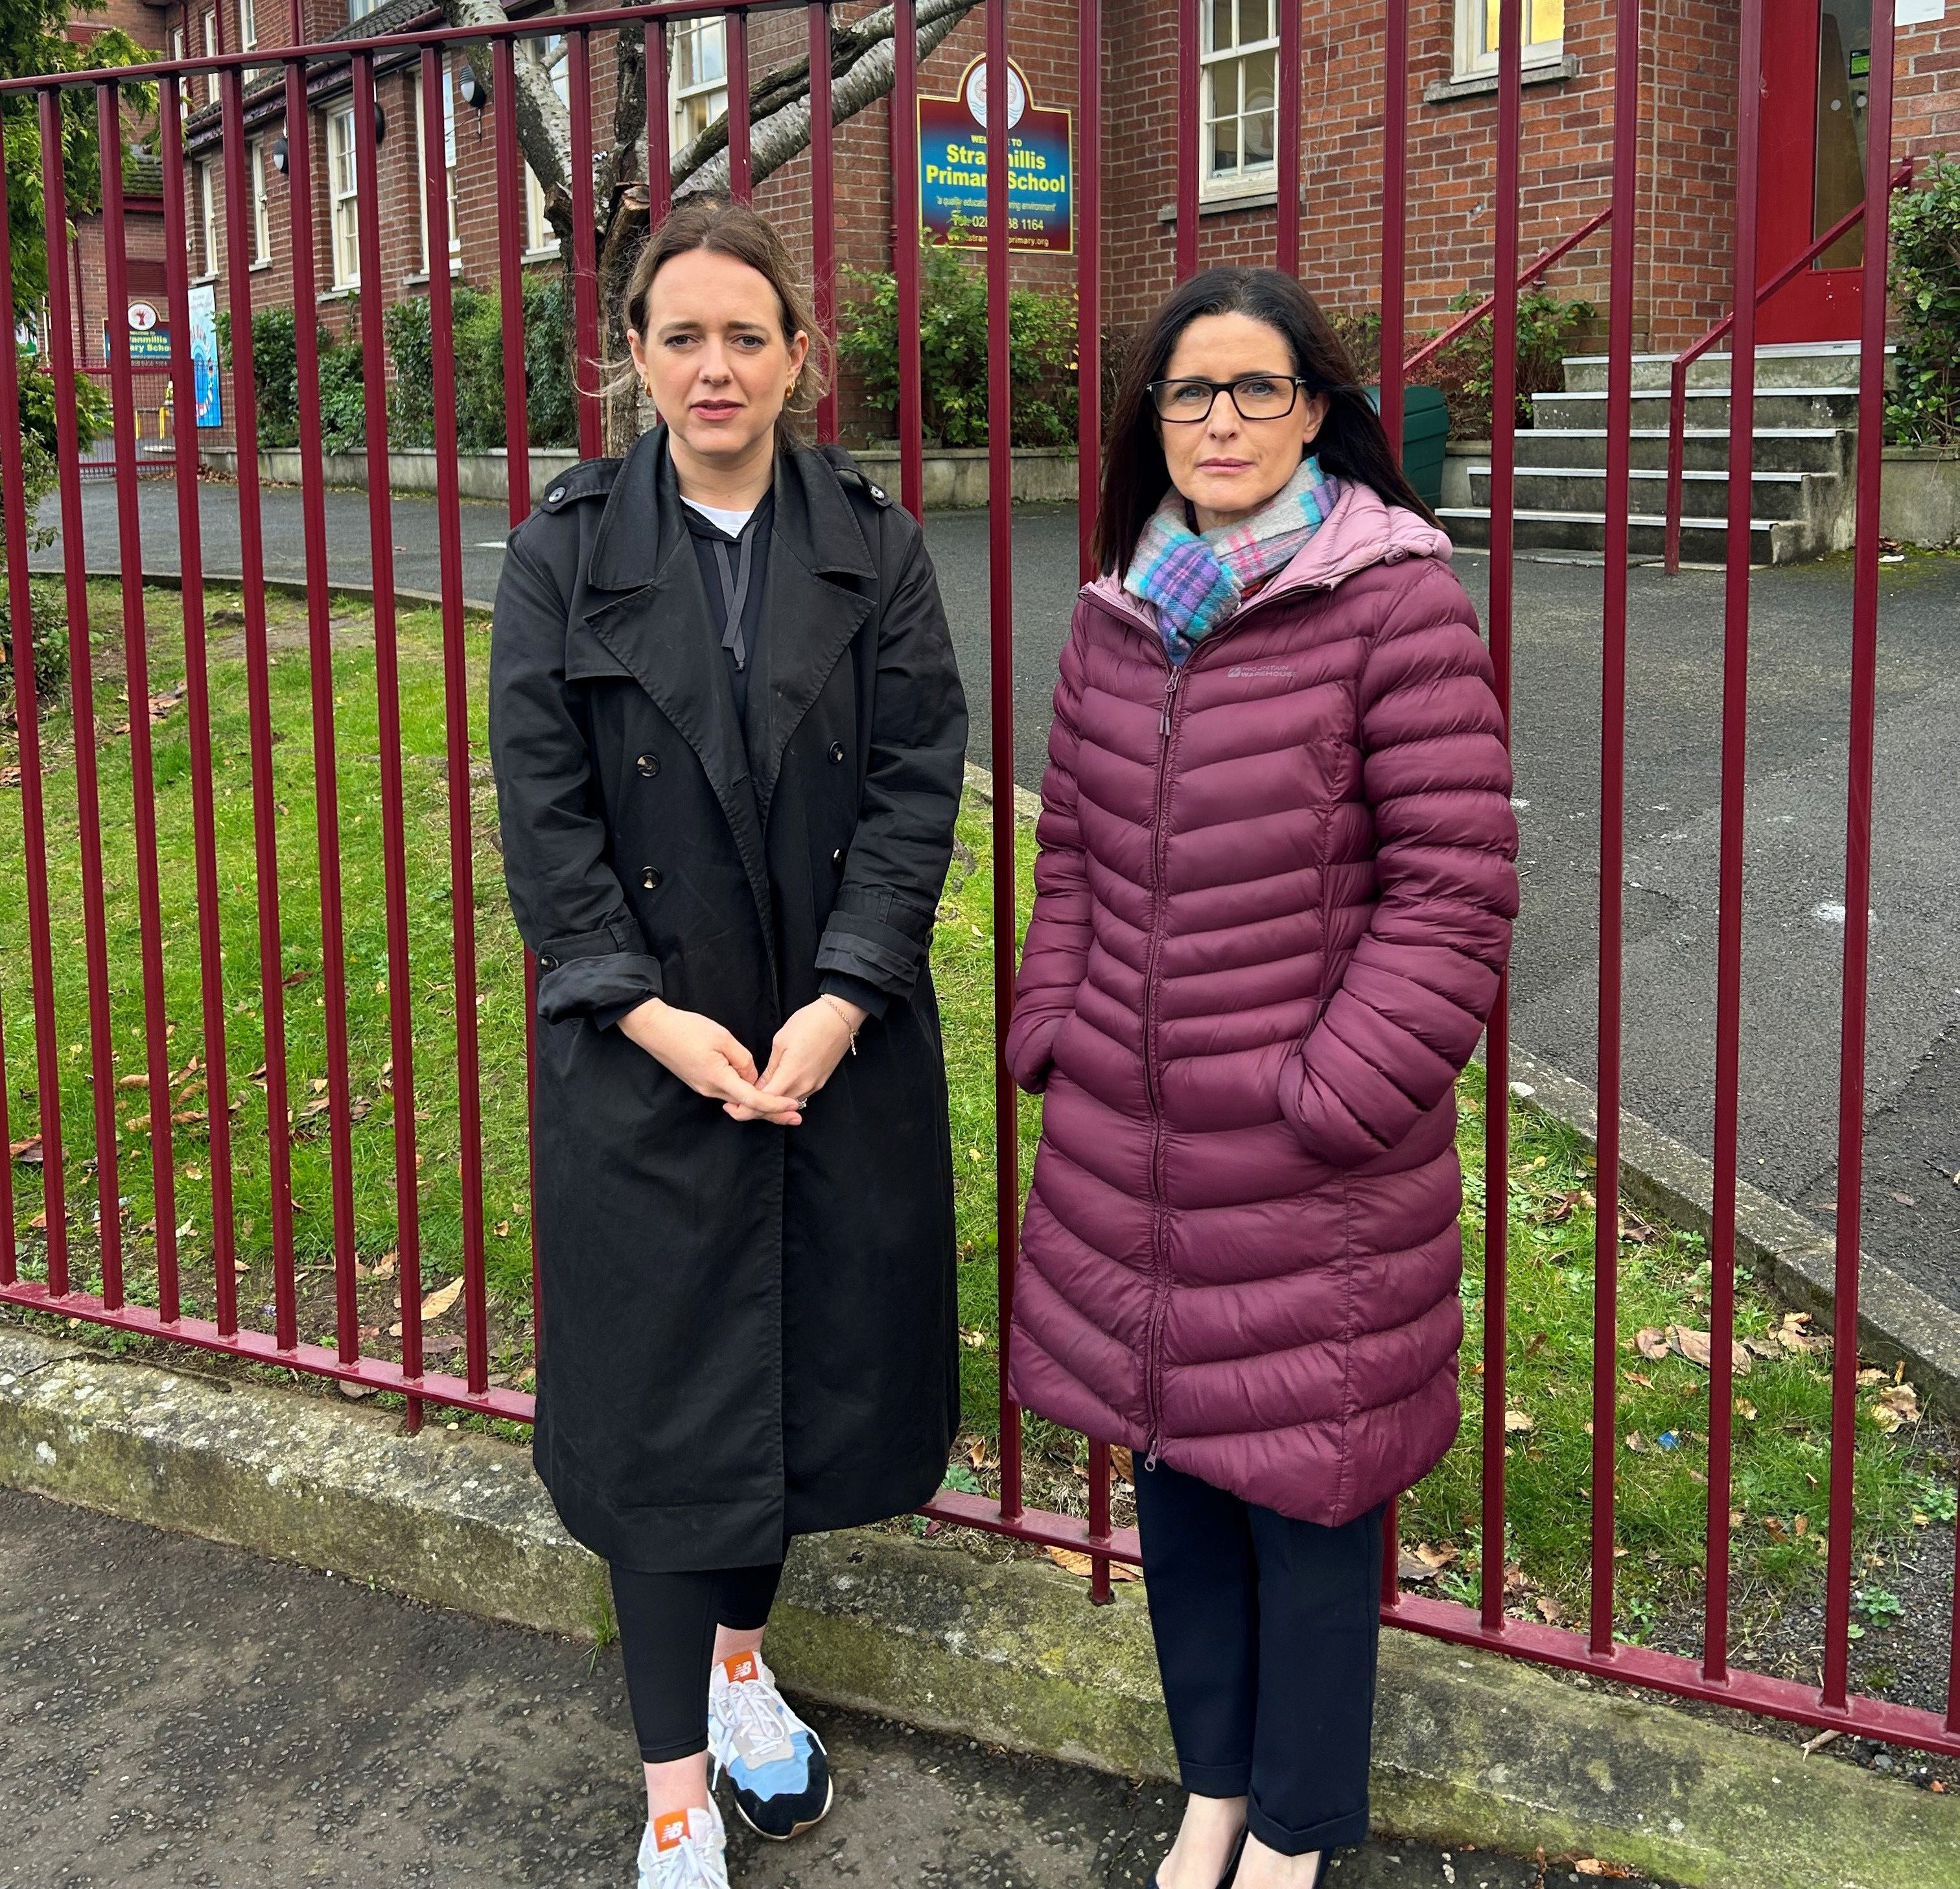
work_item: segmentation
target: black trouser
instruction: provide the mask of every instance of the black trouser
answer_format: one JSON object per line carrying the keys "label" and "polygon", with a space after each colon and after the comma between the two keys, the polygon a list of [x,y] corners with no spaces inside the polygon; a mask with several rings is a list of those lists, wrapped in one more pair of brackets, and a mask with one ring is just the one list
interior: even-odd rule
{"label": "black trouser", "polygon": [[1139,1459],[1136,1474],[1137,1508],[1147,1591],[1166,1703],[1184,1786],[1198,1795],[1249,1798],[1249,1829],[1264,1845],[1282,1854],[1299,1855],[1363,1842],[1368,1828],[1367,1784],[1378,1638],[1382,1511],[1379,1508],[1337,1529],[1288,1518],[1160,1464],[1149,1468]]}
{"label": "black trouser", "polygon": [[758,1631],[766,1625],[784,1566],[779,1562],[729,1571],[648,1573],[612,1566],[610,1573],[630,1703],[643,1762],[662,1763],[692,1756],[707,1749],[707,1699],[717,1626],[741,1632]]}

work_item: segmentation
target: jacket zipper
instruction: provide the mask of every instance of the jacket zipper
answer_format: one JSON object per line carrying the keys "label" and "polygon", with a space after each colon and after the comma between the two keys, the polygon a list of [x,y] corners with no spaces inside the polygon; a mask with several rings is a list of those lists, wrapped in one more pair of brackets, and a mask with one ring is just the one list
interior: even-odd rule
{"label": "jacket zipper", "polygon": [[1183,667],[1171,664],[1153,626],[1140,613],[1111,607],[1106,597],[1092,599],[1130,626],[1147,630],[1167,668],[1161,709],[1153,835],[1153,878],[1151,923],[1146,972],[1144,1027],[1144,1076],[1152,1115],[1152,1304],[1147,1330],[1144,1386],[1147,1429],[1145,1469],[1155,1469],[1161,1438],[1160,1352],[1169,1298],[1169,1261],[1166,1244],[1168,1216],[1163,1174],[1164,1142],[1163,1107],[1155,1057],[1157,969],[1162,941],[1167,851],[1165,833],[1178,696],[1187,669],[1200,661],[1214,642],[1230,637],[1265,599],[1255,599],[1193,652]]}
{"label": "jacket zipper", "polygon": [[1163,1107],[1156,1056],[1157,964],[1163,938],[1167,848],[1165,836],[1176,709],[1184,670],[1172,664],[1164,684],[1153,832],[1153,870],[1152,918],[1145,982],[1144,1074],[1152,1113],[1151,1189],[1153,1296],[1146,1345],[1145,1391],[1147,1424],[1145,1469],[1154,1469],[1161,1435],[1160,1393],[1161,1344],[1169,1298],[1169,1260],[1166,1249],[1167,1218],[1163,1171],[1164,1138]]}

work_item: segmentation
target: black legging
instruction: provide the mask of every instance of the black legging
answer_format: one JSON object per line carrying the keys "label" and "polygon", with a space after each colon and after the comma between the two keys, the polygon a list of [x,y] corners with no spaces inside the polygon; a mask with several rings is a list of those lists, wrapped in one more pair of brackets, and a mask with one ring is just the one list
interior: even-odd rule
{"label": "black legging", "polygon": [[650,1573],[612,1566],[610,1573],[629,1699],[643,1762],[664,1763],[690,1757],[707,1749],[707,1699],[717,1626],[744,1633],[765,1626],[783,1571],[781,1561],[772,1564],[727,1571]]}

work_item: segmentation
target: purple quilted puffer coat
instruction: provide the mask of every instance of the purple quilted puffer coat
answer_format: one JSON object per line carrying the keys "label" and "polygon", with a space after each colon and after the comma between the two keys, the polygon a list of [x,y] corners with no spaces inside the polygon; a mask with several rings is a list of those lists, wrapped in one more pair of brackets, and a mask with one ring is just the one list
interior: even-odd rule
{"label": "purple quilted puffer coat", "polygon": [[1016,1397],[1042,1416],[1139,1451],[1284,1515],[1338,1525],[1413,1484],[1441,1457],[1456,1432],[1461,1192],[1453,1088],[1494,1001],[1517,904],[1511,774],[1491,665],[1441,533],[1351,483],[1308,546],[1174,672],[1148,614],[1106,578],[1083,591],[1062,655],[1039,833],[1041,852],[1007,1053],[1016,1081],[1047,1098],[1015,1296],[1010,1383]]}

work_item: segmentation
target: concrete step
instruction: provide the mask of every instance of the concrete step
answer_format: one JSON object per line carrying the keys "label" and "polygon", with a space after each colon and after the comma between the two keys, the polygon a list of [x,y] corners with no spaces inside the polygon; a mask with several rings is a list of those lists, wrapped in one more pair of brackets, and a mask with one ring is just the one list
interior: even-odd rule
{"label": "concrete step", "polygon": [[[1602,470],[1519,466],[1515,471],[1515,503],[1519,509],[1562,514],[1605,514],[1606,477]],[[1762,520],[1817,522],[1835,496],[1839,482],[1801,473],[1771,471],[1755,473],[1752,483],[1751,511]],[[1725,472],[1691,470],[1684,474],[1682,508],[1684,518],[1726,518],[1730,483]],[[1664,516],[1667,481],[1664,470],[1635,469],[1631,476],[1632,512]],[[1478,507],[1490,505],[1491,473],[1488,463],[1469,467],[1472,502]]]}
{"label": "concrete step", "polygon": [[[1783,345],[1759,349],[1756,355],[1755,385],[1758,391],[1857,384],[1861,346],[1856,341],[1836,343]],[[1568,356],[1564,362],[1566,390],[1572,392],[1604,391],[1607,385],[1608,356]],[[1729,385],[1733,356],[1726,351],[1710,352],[1690,365],[1689,387],[1717,388],[1726,392]],[[1633,358],[1634,385],[1637,390],[1666,390],[1670,384],[1673,355],[1638,354]]]}
{"label": "concrete step", "polygon": [[[1605,548],[1604,514],[1513,510],[1513,546],[1519,553],[1548,552],[1601,555]],[[1789,564],[1814,556],[1805,527],[1793,521],[1756,519],[1751,523],[1751,561],[1753,565]],[[1720,565],[1726,556],[1726,521],[1718,518],[1683,519],[1681,556],[1686,564]],[[1491,513],[1486,506],[1443,508],[1437,514],[1454,543],[1467,546],[1488,546]],[[1659,515],[1634,515],[1630,519],[1629,555],[1643,562],[1658,562],[1665,553],[1665,524]]]}
{"label": "concrete step", "polygon": [[[1857,426],[1858,397],[1855,383],[1758,393],[1753,403],[1753,425],[1757,430],[1813,429]],[[1602,390],[1535,395],[1532,410],[1537,427],[1562,429],[1601,428],[1604,424],[1607,394]],[[1729,401],[1726,387],[1689,388],[1685,403],[1687,426],[1694,430],[1726,430],[1729,422]],[[1665,390],[1635,393],[1631,404],[1631,423],[1637,431],[1664,430],[1669,422],[1669,399]]]}
{"label": "concrete step", "polygon": [[[1759,430],[1755,434],[1753,463],[1756,470],[1847,476],[1852,463],[1851,435],[1830,428]],[[1602,470],[1605,464],[1608,435],[1604,428],[1542,428],[1522,430],[1515,436],[1517,464]],[[1684,465],[1688,469],[1726,473],[1729,438],[1726,431],[1696,428],[1685,433]],[[1667,461],[1667,435],[1664,429],[1639,429],[1630,435],[1631,457],[1634,467],[1664,470]]]}

